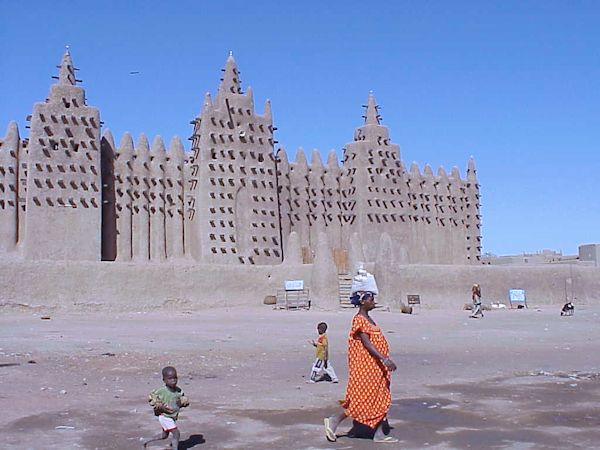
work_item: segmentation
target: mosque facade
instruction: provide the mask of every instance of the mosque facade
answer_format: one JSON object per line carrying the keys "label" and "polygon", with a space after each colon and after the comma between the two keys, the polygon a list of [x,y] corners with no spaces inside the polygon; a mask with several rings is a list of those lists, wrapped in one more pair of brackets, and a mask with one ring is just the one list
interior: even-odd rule
{"label": "mosque facade", "polygon": [[229,55],[216,96],[205,95],[200,115],[193,119],[190,150],[176,137],[166,145],[160,135],[150,140],[143,134],[135,140],[126,132],[117,145],[109,129],[103,130],[99,109],[86,104],[85,93],[77,79],[69,50],[62,58],[57,79],[45,101],[35,104],[29,120],[29,136],[25,139],[13,121],[0,143],[0,254],[26,260],[107,261],[134,263],[166,263],[170,261],[231,265],[278,265],[286,260],[289,238],[293,231],[301,246],[303,263],[311,263],[320,234],[325,235],[339,273],[348,272],[357,261],[375,261],[385,240],[397,264],[480,264],[481,250],[479,187],[473,160],[468,161],[464,179],[456,167],[447,173],[442,167],[435,174],[428,164],[421,170],[414,162],[409,168],[402,163],[399,146],[391,142],[388,128],[382,125],[375,97],[369,94],[362,122],[344,148],[342,162],[332,150],[324,162],[318,151],[313,151],[309,160],[301,148],[292,161],[284,149],[276,149],[270,101],[266,102],[262,113],[256,112],[251,87],[243,91],[235,60]]}

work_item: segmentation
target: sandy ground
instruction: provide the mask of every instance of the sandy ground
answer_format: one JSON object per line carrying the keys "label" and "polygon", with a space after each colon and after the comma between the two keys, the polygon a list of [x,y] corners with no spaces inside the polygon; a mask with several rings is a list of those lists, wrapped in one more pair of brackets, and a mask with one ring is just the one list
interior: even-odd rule
{"label": "sandy ground", "polygon": [[[354,310],[334,312],[304,311],[276,311],[267,306],[249,309],[167,310],[150,313],[53,312],[2,308],[0,319],[0,399],[2,404],[0,448],[14,449],[141,449],[139,438],[152,436],[161,430],[146,401],[149,391],[161,385],[160,368],[168,363],[178,368],[180,384],[192,404],[181,413],[179,423],[183,441],[179,448],[210,449],[365,449],[369,448],[440,449],[600,449],[600,306],[578,308],[574,317],[560,318],[556,307],[489,311],[483,319],[469,319],[466,311],[423,310],[413,316],[376,310],[372,314],[384,331],[399,369],[392,380],[393,402],[389,418],[400,444],[386,445],[342,437],[335,444],[325,441],[321,419],[337,410],[337,401],[343,398],[347,376],[346,335]],[[332,362],[342,382],[305,384],[315,352],[307,340],[316,337],[316,323],[323,320],[328,322]],[[338,432],[346,432],[351,423],[345,423]]]}

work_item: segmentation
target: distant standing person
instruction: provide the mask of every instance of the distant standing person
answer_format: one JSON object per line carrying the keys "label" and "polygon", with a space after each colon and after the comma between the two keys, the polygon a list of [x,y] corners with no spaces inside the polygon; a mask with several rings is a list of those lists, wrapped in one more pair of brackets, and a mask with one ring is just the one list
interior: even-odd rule
{"label": "distant standing person", "polygon": [[162,369],[162,376],[165,385],[151,392],[149,396],[149,401],[162,428],[161,434],[144,442],[143,446],[145,449],[150,442],[166,439],[171,434],[171,445],[172,449],[177,449],[179,444],[180,434],[176,422],[180,409],[189,406],[189,402],[182,391],[177,385],[178,381],[177,373],[175,367],[167,366]]}
{"label": "distant standing person", "polygon": [[480,315],[483,319],[484,315],[482,310],[481,301],[481,287],[477,284],[472,285],[472,296],[473,308],[473,312],[470,317],[476,318]]}
{"label": "distant standing person", "polygon": [[316,358],[312,368],[310,378],[307,382],[310,383],[315,383],[324,379],[325,374],[327,374],[333,383],[338,383],[338,378],[329,359],[329,353],[328,338],[326,332],[328,327],[325,322],[322,322],[317,325],[317,330],[319,335],[316,341],[314,340],[309,341],[316,349]]}
{"label": "distant standing person", "polygon": [[389,434],[389,425],[387,421],[387,415],[391,402],[390,384],[391,372],[396,370],[396,364],[389,358],[389,346],[381,330],[368,313],[376,307],[375,296],[372,292],[362,292],[359,299],[353,301],[359,305],[359,311],[353,318],[348,341],[349,348],[348,353],[349,376],[345,399],[342,404],[343,412],[324,419],[326,437],[328,441],[333,442],[337,439],[336,430],[340,423],[349,416],[353,419],[353,426],[348,435],[352,437],[372,438],[376,443],[391,443],[399,441]]}

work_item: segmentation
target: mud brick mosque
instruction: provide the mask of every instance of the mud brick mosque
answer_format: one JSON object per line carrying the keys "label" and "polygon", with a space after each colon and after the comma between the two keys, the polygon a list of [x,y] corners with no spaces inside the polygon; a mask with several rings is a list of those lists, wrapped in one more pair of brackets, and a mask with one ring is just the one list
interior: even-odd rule
{"label": "mud brick mosque", "polygon": [[144,310],[161,306],[196,307],[258,305],[282,288],[286,280],[303,280],[314,306],[336,310],[345,299],[344,284],[361,261],[376,276],[380,302],[398,309],[409,294],[420,294],[425,307],[460,307],[469,300],[471,283],[483,284],[484,299],[504,301],[508,288],[526,288],[531,303],[562,303],[568,279],[579,302],[599,302],[600,268],[578,266],[508,267],[483,265],[480,261],[481,238],[478,183],[473,159],[468,162],[464,179],[458,169],[432,171],[431,166],[403,165],[399,146],[391,142],[388,129],[382,125],[375,97],[369,93],[363,112],[357,104],[358,127],[343,148],[342,162],[332,150],[324,162],[315,150],[309,160],[301,149],[290,159],[284,149],[277,149],[269,100],[260,114],[256,112],[251,88],[243,89],[233,56],[228,57],[216,95],[206,94],[198,117],[193,119],[189,150],[176,136],[167,145],[160,136],[132,138],[127,132],[117,143],[103,123],[98,109],[88,105],[68,49],[46,100],[35,104],[29,120],[29,135],[26,139],[13,121],[0,144],[0,305],[39,305],[48,307]]}
{"label": "mud brick mosque", "polygon": [[291,160],[284,149],[276,149],[270,102],[266,102],[262,114],[256,112],[251,87],[244,92],[233,56],[228,57],[216,95],[206,94],[199,116],[192,120],[191,148],[187,149],[176,136],[166,146],[160,135],[150,140],[143,134],[135,140],[126,132],[117,145],[108,128],[103,130],[99,110],[86,104],[85,91],[79,86],[71,56],[67,49],[47,99],[34,105],[29,121],[29,138],[23,138],[15,122],[10,124],[0,147],[0,305],[23,305],[140,310],[164,306],[198,307],[255,305],[282,288],[285,280],[303,280],[314,305],[324,309],[337,309],[344,298],[342,284],[361,261],[376,275],[381,302],[397,309],[408,294],[420,294],[425,307],[460,307],[469,300],[471,283],[482,283],[485,300],[504,301],[508,288],[526,288],[530,303],[562,303],[567,280],[578,302],[599,302],[600,268],[578,266],[503,267],[480,264],[481,239],[478,183],[473,159],[468,162],[464,179],[458,169],[433,171],[427,164],[421,171],[414,162],[408,169],[400,159],[400,147],[390,141],[388,129],[382,125],[374,95],[369,94],[360,126],[355,129],[352,140],[344,146],[341,163],[333,150],[324,162],[315,150],[309,160],[301,149]]}
{"label": "mud brick mosque", "polygon": [[352,141],[344,146],[341,165],[332,150],[324,163],[316,150],[308,161],[301,148],[292,161],[283,148],[276,151],[270,101],[266,102],[263,113],[256,113],[251,87],[244,92],[233,56],[228,57],[215,98],[207,93],[199,116],[194,118],[190,152],[177,137],[166,146],[159,135],[150,142],[143,134],[135,142],[127,132],[117,145],[109,130],[101,131],[100,110],[86,104],[84,89],[79,86],[71,56],[67,49],[62,59],[56,83],[51,85],[48,99],[33,106],[28,139],[23,139],[15,123],[11,123],[0,147],[0,247],[2,254],[26,260],[105,261],[140,263],[186,260],[201,263],[236,265],[278,265],[286,259],[290,233],[295,232],[304,264],[313,261],[320,232],[325,235],[338,271],[351,270],[353,252],[366,261],[376,260],[382,236],[389,236],[391,252],[399,263],[472,264],[480,262],[480,238],[479,189],[473,160],[469,161],[465,179],[455,167],[448,174],[441,167],[435,175],[428,164],[422,172],[414,162],[408,169],[401,160],[399,146],[391,142],[387,128],[381,124],[376,99],[369,94],[363,117],[365,122],[355,129]]}

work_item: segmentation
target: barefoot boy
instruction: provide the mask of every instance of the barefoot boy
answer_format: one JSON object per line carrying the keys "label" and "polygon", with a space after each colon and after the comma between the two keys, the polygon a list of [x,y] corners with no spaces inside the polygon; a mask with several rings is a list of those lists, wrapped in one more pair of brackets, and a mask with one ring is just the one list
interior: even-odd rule
{"label": "barefoot boy", "polygon": [[152,406],[162,428],[161,434],[144,442],[144,449],[151,442],[165,439],[171,434],[171,445],[172,449],[177,449],[179,444],[180,434],[176,424],[180,408],[189,406],[189,402],[182,391],[177,385],[178,379],[176,369],[170,366],[162,368],[162,375],[165,386],[156,389],[149,394],[149,401]]}
{"label": "barefoot boy", "polygon": [[326,334],[327,326],[326,322],[322,322],[317,325],[317,330],[319,334],[317,341],[313,340],[309,341],[316,349],[316,358],[312,368],[310,379],[306,382],[315,383],[323,379],[325,373],[330,376],[332,383],[338,383],[338,378],[328,358],[328,339]]}

